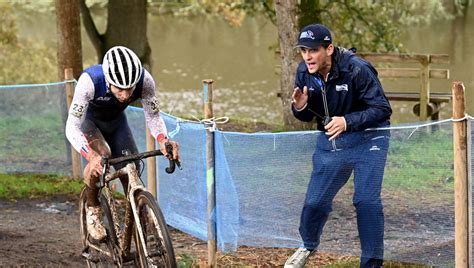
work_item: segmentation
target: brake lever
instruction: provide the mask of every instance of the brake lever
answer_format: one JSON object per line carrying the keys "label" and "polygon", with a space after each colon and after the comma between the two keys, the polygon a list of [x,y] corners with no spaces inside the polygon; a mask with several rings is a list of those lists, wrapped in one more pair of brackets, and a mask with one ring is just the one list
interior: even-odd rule
{"label": "brake lever", "polygon": [[[176,160],[169,160],[169,165],[166,169],[165,167],[165,171],[169,174],[173,173],[175,171],[176,165],[181,171],[182,169],[180,161]],[[165,145],[166,150],[167,154],[166,156],[167,158],[170,154],[172,159],[173,154],[173,147],[170,142],[166,142]]]}
{"label": "brake lever", "polygon": [[179,160],[173,160],[178,168],[178,169],[182,170],[181,163]]}

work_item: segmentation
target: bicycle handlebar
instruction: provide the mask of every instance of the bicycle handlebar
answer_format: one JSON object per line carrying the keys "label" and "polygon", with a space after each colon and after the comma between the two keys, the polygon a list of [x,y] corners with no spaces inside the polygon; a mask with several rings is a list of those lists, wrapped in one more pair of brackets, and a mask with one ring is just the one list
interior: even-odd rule
{"label": "bicycle handlebar", "polygon": [[[110,159],[106,158],[102,158],[102,164],[104,167],[108,165],[114,165],[120,163],[133,161],[155,156],[159,155],[163,155],[163,153],[159,150],[155,150],[146,152],[127,155],[120,157]],[[176,164],[181,170],[181,165],[180,161],[176,160],[169,160],[169,166],[164,170],[169,174],[170,174],[174,172],[176,167]],[[173,155],[173,149],[171,144],[167,143],[165,146],[168,154]]]}

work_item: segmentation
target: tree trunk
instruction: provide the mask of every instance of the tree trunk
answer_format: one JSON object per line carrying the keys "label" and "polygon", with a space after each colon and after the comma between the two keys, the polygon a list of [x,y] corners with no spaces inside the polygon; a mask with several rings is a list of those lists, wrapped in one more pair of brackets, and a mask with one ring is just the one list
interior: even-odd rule
{"label": "tree trunk", "polygon": [[299,31],[298,27],[297,12],[297,0],[277,0],[275,3],[275,7],[277,22],[279,44],[280,46],[281,67],[280,88],[280,96],[283,108],[283,118],[286,129],[309,129],[313,124],[304,123],[296,119],[291,112],[291,96],[295,83],[295,74],[298,64],[301,59],[294,47],[296,43],[297,37]]}
{"label": "tree trunk", "polygon": [[126,1],[118,0],[110,0],[108,4],[107,26],[105,34],[99,34],[84,0],[81,0],[81,11],[83,15],[84,25],[89,36],[96,50],[98,57],[98,62],[101,63],[103,57],[107,50],[112,47],[118,45],[122,45],[127,47],[134,51],[140,59],[145,67],[150,71],[152,66],[151,57],[151,49],[147,37],[147,0],[130,0]]}
{"label": "tree trunk", "polygon": [[307,25],[317,23],[321,23],[321,9],[320,0],[300,0],[300,3],[298,7],[298,24],[300,29]]}
{"label": "tree trunk", "polygon": [[79,0],[56,0],[55,2],[57,19],[57,31],[58,49],[57,53],[58,59],[58,76],[60,81],[64,80],[64,72],[65,68],[72,68],[74,77],[77,79],[82,72],[82,57],[81,34],[80,14],[79,7]]}
{"label": "tree trunk", "polygon": [[[81,36],[79,2],[78,0],[56,0],[55,4],[57,20],[57,39],[58,45],[57,49],[58,71],[59,82],[65,80],[65,68],[72,68],[74,76],[77,80],[82,71],[82,55]],[[59,97],[62,121],[65,127],[68,112],[67,108],[66,91],[64,90]],[[71,148],[69,143],[65,137],[67,162],[71,164]]]}

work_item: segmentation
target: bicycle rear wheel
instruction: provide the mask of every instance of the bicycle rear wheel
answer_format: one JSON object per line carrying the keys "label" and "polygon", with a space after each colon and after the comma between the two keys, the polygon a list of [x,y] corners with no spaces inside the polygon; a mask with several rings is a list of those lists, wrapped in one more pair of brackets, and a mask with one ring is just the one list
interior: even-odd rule
{"label": "bicycle rear wheel", "polygon": [[[144,191],[138,193],[136,200],[137,200],[137,210],[140,221],[140,226],[135,225],[135,237],[140,264],[141,267],[161,267],[172,268],[176,267],[176,262],[171,240],[168,229],[161,211],[154,198],[149,192]],[[143,230],[144,244],[141,243],[139,233],[139,229]],[[145,256],[145,247],[149,256]]]}

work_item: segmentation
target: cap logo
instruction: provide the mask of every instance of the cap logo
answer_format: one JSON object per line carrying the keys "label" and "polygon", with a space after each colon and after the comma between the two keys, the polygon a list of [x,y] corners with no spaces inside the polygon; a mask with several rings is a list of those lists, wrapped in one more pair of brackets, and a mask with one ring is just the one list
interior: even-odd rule
{"label": "cap logo", "polygon": [[329,36],[325,36],[324,40],[326,41],[330,41],[330,40]]}
{"label": "cap logo", "polygon": [[313,32],[310,30],[303,32],[300,34],[300,39],[307,38],[312,39],[314,40],[315,38]]}

